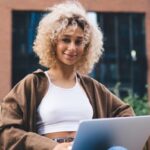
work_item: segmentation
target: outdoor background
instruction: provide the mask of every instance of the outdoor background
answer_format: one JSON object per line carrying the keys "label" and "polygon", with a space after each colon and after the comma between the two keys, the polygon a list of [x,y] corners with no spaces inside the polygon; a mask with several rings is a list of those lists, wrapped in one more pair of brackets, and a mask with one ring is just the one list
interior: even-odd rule
{"label": "outdoor background", "polygon": [[[130,103],[135,109],[139,115],[144,114],[148,114],[148,97],[150,99],[150,91],[149,87],[150,83],[150,0],[79,0],[85,6],[89,13],[88,12],[89,17],[93,23],[97,22],[101,28],[104,34],[104,45],[105,51],[102,58],[96,66],[90,75],[105,85],[113,92],[122,99]],[[59,0],[27,0],[23,1],[17,0],[0,0],[0,19],[1,17],[0,26],[0,98],[2,99],[18,81],[22,79],[26,74],[30,73],[38,68],[44,68],[38,64],[38,59],[33,52],[32,47],[36,32],[36,28],[39,21],[45,12],[46,8],[51,6],[55,3],[62,2]]]}

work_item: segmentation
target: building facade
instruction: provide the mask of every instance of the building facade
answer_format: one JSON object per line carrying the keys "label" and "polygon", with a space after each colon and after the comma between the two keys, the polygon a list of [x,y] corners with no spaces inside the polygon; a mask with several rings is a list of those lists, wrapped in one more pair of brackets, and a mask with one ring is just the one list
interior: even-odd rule
{"label": "building facade", "polygon": [[[130,89],[134,92],[143,95],[146,89],[148,93],[149,99],[150,102],[150,87],[149,89],[150,81],[150,0],[96,0],[91,2],[91,0],[80,0],[82,4],[86,7],[88,11],[96,12],[97,16],[97,20],[101,27],[104,32],[104,46],[106,50],[103,60],[98,63],[95,68],[94,72],[92,74],[96,79],[102,82],[107,85],[111,88],[117,83],[121,83],[122,92],[127,90],[125,89]],[[60,1],[61,0],[48,0],[50,1],[30,0],[22,1],[16,0],[10,1],[4,0],[0,0],[0,16],[1,20],[0,25],[0,81],[1,81],[0,88],[0,98],[4,97],[16,82],[21,79],[24,75],[38,67],[34,65],[37,60],[33,60],[32,43],[34,36],[29,34],[36,32],[31,30],[34,27],[32,23],[40,19],[40,14],[48,7]]]}

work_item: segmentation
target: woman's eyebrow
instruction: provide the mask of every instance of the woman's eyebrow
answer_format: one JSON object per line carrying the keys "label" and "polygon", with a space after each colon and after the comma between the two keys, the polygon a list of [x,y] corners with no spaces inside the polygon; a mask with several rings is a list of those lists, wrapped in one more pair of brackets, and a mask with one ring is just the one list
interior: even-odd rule
{"label": "woman's eyebrow", "polygon": [[65,34],[60,37],[65,38],[63,37],[67,38],[70,38],[72,36],[70,35]]}
{"label": "woman's eyebrow", "polygon": [[[72,35],[67,34],[63,34],[62,37],[71,37]],[[83,39],[85,37],[78,35],[80,36],[77,36],[78,39]]]}
{"label": "woman's eyebrow", "polygon": [[68,34],[64,33],[66,34],[62,34],[62,36],[70,36],[72,35]]}
{"label": "woman's eyebrow", "polygon": [[77,36],[77,38],[82,40],[84,37],[82,36]]}

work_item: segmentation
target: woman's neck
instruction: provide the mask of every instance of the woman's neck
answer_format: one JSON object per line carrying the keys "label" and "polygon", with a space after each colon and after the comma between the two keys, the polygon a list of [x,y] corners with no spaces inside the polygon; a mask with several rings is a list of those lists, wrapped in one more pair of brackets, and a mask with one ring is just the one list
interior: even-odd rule
{"label": "woman's neck", "polygon": [[57,77],[58,76],[60,78],[65,78],[63,79],[67,78],[65,79],[70,79],[76,75],[76,72],[74,68],[69,66],[70,67],[66,66],[68,67],[62,66],[63,67],[59,66],[55,66],[55,68],[51,68],[49,71],[50,73],[55,75]]}
{"label": "woman's neck", "polygon": [[54,68],[49,69],[49,71],[48,71],[51,81],[56,85],[67,88],[72,87],[73,87],[76,81],[76,73],[73,68],[70,67],[69,69],[64,67],[65,68],[56,67]]}

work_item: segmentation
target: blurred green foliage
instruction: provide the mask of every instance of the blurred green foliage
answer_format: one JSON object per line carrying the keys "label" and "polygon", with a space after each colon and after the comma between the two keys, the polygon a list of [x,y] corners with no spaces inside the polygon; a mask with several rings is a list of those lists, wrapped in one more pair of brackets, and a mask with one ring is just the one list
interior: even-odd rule
{"label": "blurred green foliage", "polygon": [[128,94],[130,95],[126,97],[122,100],[127,103],[131,106],[132,106],[132,109],[133,107],[135,113],[137,116],[144,115],[150,115],[150,106],[148,102],[148,96],[146,95],[142,97],[142,98],[136,95],[134,97],[132,94]]}
{"label": "blurred green foliage", "polygon": [[[123,98],[123,100],[124,102],[129,104],[134,110],[134,111],[137,116],[144,115],[150,115],[150,102],[148,102],[148,96],[146,93],[145,96],[141,97],[138,97],[140,96],[134,94],[131,89],[128,89],[128,93],[126,97]],[[119,90],[119,89],[121,85],[121,84],[119,81],[112,90],[118,97],[120,97]]]}

